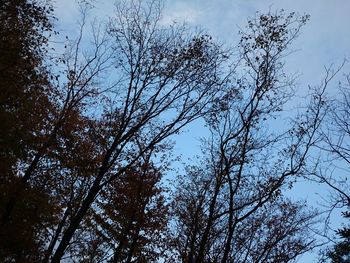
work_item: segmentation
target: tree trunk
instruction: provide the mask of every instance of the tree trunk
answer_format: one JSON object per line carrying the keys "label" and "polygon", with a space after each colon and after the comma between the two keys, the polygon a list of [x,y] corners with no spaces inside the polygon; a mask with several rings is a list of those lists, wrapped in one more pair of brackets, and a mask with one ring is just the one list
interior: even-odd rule
{"label": "tree trunk", "polygon": [[86,213],[89,209],[94,200],[98,193],[100,188],[99,186],[101,179],[102,181],[102,177],[101,173],[97,179],[96,179],[87,196],[84,200],[79,210],[75,216],[72,220],[69,226],[65,232],[59,245],[51,261],[53,263],[59,263],[64,254],[65,251],[68,246],[70,241],[81,222]]}

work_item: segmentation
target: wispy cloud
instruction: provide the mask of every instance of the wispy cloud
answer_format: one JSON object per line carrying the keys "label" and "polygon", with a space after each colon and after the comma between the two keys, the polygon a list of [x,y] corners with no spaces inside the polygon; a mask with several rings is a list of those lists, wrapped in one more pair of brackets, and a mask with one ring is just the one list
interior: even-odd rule
{"label": "wispy cloud", "polygon": [[[161,23],[166,24],[170,24],[175,21],[180,22],[185,22],[190,25],[202,27],[207,30],[213,35],[229,43],[237,41],[237,33],[238,29],[244,27],[248,17],[253,16],[256,11],[267,12],[265,11],[284,8],[288,12],[296,11],[302,14],[307,13],[311,15],[311,19],[302,32],[300,38],[296,40],[294,47],[301,51],[294,54],[290,59],[291,63],[291,67],[304,73],[306,77],[304,81],[314,81],[317,77],[321,77],[323,73],[323,67],[332,63],[339,63],[344,58],[350,58],[350,33],[349,29],[350,19],[348,12],[350,9],[350,0],[320,0],[316,1],[294,0],[233,0],[177,0],[175,1],[166,1]],[[71,0],[56,0],[55,5],[60,29],[71,31],[74,27],[79,15],[75,1]],[[95,1],[96,8],[91,15],[99,17],[105,17],[113,14],[113,1],[109,0]]]}
{"label": "wispy cloud", "polygon": [[184,3],[180,3],[173,5],[169,6],[164,10],[164,14],[162,16],[161,23],[164,25],[168,25],[173,23],[174,22],[184,22],[188,24],[194,25],[198,24],[198,22],[202,14],[202,11],[198,8],[194,7],[183,2]]}

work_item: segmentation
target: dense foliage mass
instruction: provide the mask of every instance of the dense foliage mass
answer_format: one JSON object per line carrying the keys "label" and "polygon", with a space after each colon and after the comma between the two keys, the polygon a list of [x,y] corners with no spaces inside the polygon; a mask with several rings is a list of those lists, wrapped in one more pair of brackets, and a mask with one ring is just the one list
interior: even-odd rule
{"label": "dense foliage mass", "polygon": [[[53,29],[53,9],[49,1],[29,0],[1,0],[0,10],[0,262],[230,262],[289,262],[318,245],[314,229],[318,212],[308,209],[305,203],[289,200],[283,193],[300,177],[310,176],[334,189],[334,205],[349,206],[349,196],[340,182],[317,170],[318,164],[311,162],[312,149],[317,148],[338,159],[344,159],[349,163],[349,146],[344,138],[349,138],[349,92],[345,87],[337,105],[343,105],[343,111],[334,111],[325,99],[325,90],[335,73],[328,69],[323,84],[312,90],[309,101],[287,126],[274,130],[268,129],[283,113],[285,104],[294,97],[294,83],[284,71],[284,60],[292,43],[309,17],[280,12],[255,15],[240,34],[240,40],[236,47],[226,49],[206,33],[192,33],[187,27],[176,23],[166,26],[161,19],[162,2],[156,1],[129,1],[117,4],[115,14],[105,23],[93,23],[89,36],[85,35],[91,5],[83,1],[78,32],[75,38],[66,38],[63,53],[51,52],[49,42]],[[189,164],[173,184],[165,184],[163,178],[171,168],[173,139],[182,129],[197,119],[203,119],[210,134],[203,142],[203,153],[196,163]],[[349,228],[338,231],[345,240],[335,246],[328,254],[335,263],[349,251]],[[335,120],[336,132],[321,124],[325,118]]]}

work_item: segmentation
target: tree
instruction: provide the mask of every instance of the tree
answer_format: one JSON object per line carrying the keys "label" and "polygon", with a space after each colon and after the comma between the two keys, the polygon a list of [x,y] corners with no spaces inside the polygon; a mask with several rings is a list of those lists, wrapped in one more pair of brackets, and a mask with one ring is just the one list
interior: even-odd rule
{"label": "tree", "polygon": [[[25,255],[25,261],[29,261],[32,255],[35,262],[49,256],[66,221],[81,193],[73,191],[72,185],[82,183],[86,185],[89,171],[94,167],[94,161],[98,156],[89,155],[91,147],[98,146],[93,142],[94,130],[98,126],[85,116],[87,103],[91,104],[92,97],[100,91],[94,87],[95,78],[104,70],[108,61],[108,55],[105,49],[106,38],[102,37],[95,40],[92,54],[79,54],[80,50],[82,31],[77,41],[68,43],[66,53],[57,59],[47,56],[49,34],[52,30],[51,21],[52,8],[49,2],[27,1],[6,1],[1,7],[1,48],[5,51],[1,53],[1,98],[4,102],[1,106],[1,116],[4,120],[4,124],[1,128],[2,139],[1,156],[1,175],[4,180],[1,181],[1,218],[2,254],[5,258],[16,257],[20,261],[20,255]],[[48,64],[56,64],[57,68],[65,64],[66,69],[56,73]],[[45,246],[51,233],[53,236],[47,252]],[[40,249],[32,249],[40,243]]]}
{"label": "tree", "polygon": [[207,104],[217,92],[220,86],[220,65],[226,58],[220,50],[207,35],[190,35],[183,26],[174,26],[167,28],[159,28],[160,3],[156,1],[146,4],[132,1],[129,5],[120,5],[117,10],[116,18],[111,20],[108,33],[113,39],[112,49],[117,81],[113,88],[104,94],[107,98],[102,114],[97,114],[95,121],[100,125],[99,135],[106,144],[97,148],[101,151],[92,155],[102,156],[97,168],[91,177],[92,183],[87,187],[82,200],[70,220],[68,226],[64,229],[56,250],[51,261],[59,263],[75,234],[100,193],[126,172],[145,155],[160,153],[165,148],[164,141],[181,130],[181,128],[202,115]]}
{"label": "tree", "polygon": [[[349,225],[347,225],[337,231],[337,233],[341,238],[342,240],[336,243],[332,249],[328,251],[327,255],[331,260],[332,263],[346,263],[350,261],[350,229]],[[349,220],[350,216],[350,214],[348,211],[343,213],[343,217]]]}
{"label": "tree", "polygon": [[[329,198],[327,200],[330,213],[336,208],[346,209],[346,211],[342,212],[343,217],[347,220],[349,219],[350,196],[347,179],[348,175],[347,173],[350,162],[350,144],[349,146],[350,132],[349,126],[350,120],[350,113],[349,109],[350,105],[350,95],[349,91],[350,83],[350,75],[345,75],[345,81],[340,85],[339,92],[334,100],[326,100],[329,108],[329,113],[327,117],[327,124],[322,131],[323,140],[319,147],[327,154],[327,163],[330,163],[330,167],[342,167],[340,173],[329,172],[329,169],[321,170],[321,169],[315,174],[318,181],[327,185],[331,191]],[[348,224],[342,228],[337,230],[336,232],[341,239],[340,241],[336,241],[334,246],[327,251],[327,257],[333,262],[350,262],[350,229]],[[345,176],[341,176],[344,172]]]}
{"label": "tree", "polygon": [[124,175],[113,182],[108,189],[104,190],[99,199],[97,208],[92,214],[96,219],[92,221],[97,225],[97,234],[103,236],[103,249],[106,251],[114,251],[110,262],[144,262],[157,261],[163,248],[164,239],[162,237],[166,228],[168,211],[163,194],[164,190],[159,185],[161,177],[161,173],[150,163],[139,164]]}
{"label": "tree", "polygon": [[[323,139],[324,145],[320,147],[327,152],[328,152],[330,160],[334,162],[340,161],[340,166],[348,167],[350,163],[350,144],[349,146],[350,132],[349,126],[350,120],[350,114],[349,110],[350,104],[350,94],[349,90],[350,84],[350,77],[348,74],[345,79],[345,83],[340,88],[339,98],[329,102],[329,113],[327,121],[328,124],[323,131]],[[333,203],[339,204],[345,207],[350,205],[350,195],[347,190],[348,189],[346,180],[336,181],[336,178],[329,176],[323,176],[321,173],[319,176],[322,182],[326,183],[335,193],[339,197],[334,197]]]}
{"label": "tree", "polygon": [[[1,128],[1,174],[3,179],[8,181],[13,172],[11,170],[19,159],[24,160],[28,157],[28,149],[37,146],[40,136],[34,132],[43,128],[44,123],[43,119],[47,118],[47,110],[43,107],[50,108],[46,91],[48,83],[48,74],[44,66],[43,58],[45,51],[47,40],[44,34],[51,30],[51,25],[48,17],[51,11],[50,7],[44,7],[39,5],[35,2],[19,1],[5,1],[1,6],[0,12],[1,26],[1,41],[0,74],[1,80],[1,110],[0,117],[3,124]],[[36,112],[32,112],[31,108],[37,108]]]}
{"label": "tree", "polygon": [[[314,239],[310,232],[316,212],[307,210],[303,204],[294,202],[283,196],[282,191],[292,185],[296,177],[304,174],[310,150],[319,139],[317,131],[325,114],[323,95],[328,82],[313,94],[306,111],[295,118],[288,130],[269,132],[266,128],[282,111],[282,105],[292,97],[291,82],[283,71],[283,59],[290,44],[308,18],[281,13],[260,15],[249,21],[247,31],[241,33],[238,59],[204,32],[192,33],[186,26],[175,23],[168,26],[161,24],[162,1],[125,1],[117,5],[115,15],[106,23],[93,22],[87,37],[86,32],[91,5],[85,1],[80,5],[81,15],[77,37],[64,40],[64,53],[59,56],[48,56],[47,43],[51,31],[51,6],[35,0],[4,1],[0,9],[1,48],[0,61],[1,93],[0,120],[6,124],[0,128],[1,198],[0,259],[5,262],[58,262],[66,260],[85,262],[154,262],[174,255],[182,262],[288,262],[314,246]],[[162,184],[162,176],[168,171],[173,139],[185,126],[200,118],[204,118],[212,136],[204,142],[204,155],[199,163],[188,167],[188,174],[180,178],[170,207],[171,196]]]}
{"label": "tree", "polygon": [[[298,35],[300,28],[307,20],[307,16],[297,17],[293,13],[284,17],[283,13],[258,15],[248,22],[248,30],[242,33],[240,47],[242,64],[236,66],[235,78],[225,90],[226,94],[213,104],[213,114],[206,117],[212,136],[204,142],[203,159],[199,165],[189,168],[187,178],[179,187],[175,197],[174,208],[175,226],[173,243],[182,262],[260,262],[265,260],[273,262],[289,262],[315,245],[312,235],[305,236],[316,214],[304,211],[302,207],[283,198],[282,191],[292,185],[296,177],[304,174],[310,150],[318,140],[317,131],[325,114],[322,100],[325,87],[314,93],[306,112],[296,118],[289,130],[280,132],[274,131],[269,133],[267,127],[282,110],[283,104],[292,97],[291,84],[285,76],[282,59],[291,41]],[[285,229],[277,222],[285,222],[289,220],[291,224]],[[243,77],[238,77],[239,72],[243,72]]]}
{"label": "tree", "polygon": [[[0,131],[0,189],[1,193],[0,202],[1,209],[0,214],[1,218],[0,235],[0,258],[5,261],[14,258],[17,262],[35,260],[43,244],[38,234],[49,214],[45,211],[48,206],[45,193],[36,187],[30,186],[23,189],[22,180],[18,175],[22,173],[18,167],[32,158],[32,152],[39,148],[44,136],[41,131],[45,130],[49,116],[55,107],[50,100],[49,73],[45,64],[45,58],[47,50],[48,35],[52,30],[51,19],[52,8],[49,3],[43,2],[19,0],[11,1],[1,1],[0,12],[0,117],[1,126]],[[13,216],[12,206],[13,202],[20,195],[21,199]],[[33,259],[28,255],[34,255]]]}
{"label": "tree", "polygon": [[[1,111],[0,115],[2,124],[1,131],[1,173],[3,177],[10,176],[9,171],[19,158],[24,159],[27,157],[27,149],[38,143],[38,136],[34,132],[41,129],[44,124],[42,119],[46,119],[47,111],[44,106],[50,108],[46,91],[48,84],[48,73],[45,68],[43,59],[46,51],[48,38],[44,35],[52,30],[51,21],[49,17],[52,11],[50,5],[40,5],[35,1],[15,0],[17,1],[3,1],[0,10],[1,27],[0,25],[1,39],[0,45],[1,55],[0,59],[1,105]],[[37,108],[36,112],[32,112],[31,108]]]}

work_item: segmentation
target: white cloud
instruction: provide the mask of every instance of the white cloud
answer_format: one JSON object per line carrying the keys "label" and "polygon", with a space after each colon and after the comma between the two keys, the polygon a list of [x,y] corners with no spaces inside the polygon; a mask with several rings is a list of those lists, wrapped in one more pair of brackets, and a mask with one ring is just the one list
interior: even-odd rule
{"label": "white cloud", "polygon": [[[256,11],[266,12],[265,11],[283,8],[288,12],[295,11],[302,14],[307,13],[311,15],[311,19],[303,29],[300,37],[294,42],[293,48],[300,50],[289,58],[291,70],[298,70],[304,74],[303,81],[308,82],[313,82],[323,76],[323,67],[332,63],[340,63],[344,57],[350,58],[350,34],[348,26],[350,23],[350,16],[347,14],[350,9],[350,0],[320,0],[316,1],[294,0],[207,0],[168,0],[165,4],[165,8],[161,22],[168,25],[174,21],[185,22],[191,25],[205,28],[213,35],[229,43],[236,43],[238,28],[244,27],[249,16],[253,16]],[[56,0],[55,4],[57,17],[59,18],[58,29],[72,33],[80,14],[75,1],[71,0]],[[90,15],[104,18],[109,15],[113,15],[113,0],[95,0],[96,7]]]}
{"label": "white cloud", "polygon": [[196,8],[187,4],[178,2],[178,3],[167,7],[164,11],[163,15],[162,16],[161,23],[164,25],[168,25],[173,23],[174,22],[184,22],[188,24],[195,25],[197,24],[199,19],[202,14],[201,10],[198,9],[200,8]]}

